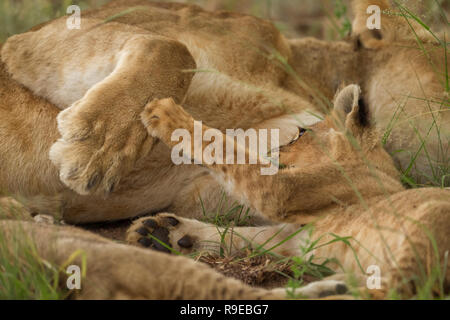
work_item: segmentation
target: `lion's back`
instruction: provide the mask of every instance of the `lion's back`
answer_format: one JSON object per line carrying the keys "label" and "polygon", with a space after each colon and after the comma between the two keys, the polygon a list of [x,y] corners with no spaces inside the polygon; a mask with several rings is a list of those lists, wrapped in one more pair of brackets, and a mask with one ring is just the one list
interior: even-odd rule
{"label": "lion's back", "polygon": [[144,0],[116,0],[100,8],[82,13],[82,17],[107,21],[111,20],[115,22],[130,25],[144,29],[149,32],[175,39],[186,45],[196,60],[198,68],[212,68],[241,80],[261,83],[273,81],[277,83],[281,82],[285,74],[278,62],[273,60],[275,51],[287,60],[291,55],[291,50],[287,41],[281,33],[271,22],[249,15],[224,11],[207,11],[196,5],[188,4],[151,2]]}

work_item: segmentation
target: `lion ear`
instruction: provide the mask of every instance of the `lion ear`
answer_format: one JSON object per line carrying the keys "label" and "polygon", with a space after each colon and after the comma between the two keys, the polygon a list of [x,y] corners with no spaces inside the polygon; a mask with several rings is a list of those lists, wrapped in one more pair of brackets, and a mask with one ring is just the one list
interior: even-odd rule
{"label": "lion ear", "polygon": [[357,85],[349,85],[340,91],[336,96],[334,103],[334,111],[336,120],[341,127],[344,125],[346,130],[351,131],[355,136],[363,129],[369,125],[368,114],[366,106],[361,96],[361,88]]}
{"label": "lion ear", "polygon": [[[382,47],[393,37],[392,32],[395,32],[395,28],[392,28],[395,22],[393,18],[383,13],[390,9],[389,1],[385,0],[352,0],[352,6],[353,12],[355,17],[352,24],[352,35],[357,41],[358,47],[361,46],[368,49],[377,49]],[[369,29],[368,22],[371,23],[371,19],[376,19],[377,14],[378,15],[380,22],[379,28]]]}

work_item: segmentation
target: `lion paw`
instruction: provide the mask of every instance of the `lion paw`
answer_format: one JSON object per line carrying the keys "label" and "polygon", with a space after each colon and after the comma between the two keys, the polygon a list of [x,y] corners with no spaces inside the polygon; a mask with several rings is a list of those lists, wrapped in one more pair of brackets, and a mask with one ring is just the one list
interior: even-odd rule
{"label": "lion paw", "polygon": [[169,98],[165,99],[156,99],[148,103],[141,115],[141,120],[151,136],[161,139],[166,145],[170,146],[172,143],[171,138],[174,131],[178,129],[185,129],[190,130],[193,124],[193,118],[179,105],[177,105],[173,99]]}
{"label": "lion paw", "polygon": [[193,236],[196,222],[192,220],[178,217],[172,214],[163,213],[152,217],[147,217],[136,220],[127,232],[127,241],[128,243],[142,247],[149,248],[159,251],[168,253],[175,252],[180,252],[184,254],[192,252],[198,248],[198,236]]}
{"label": "lion paw", "polygon": [[50,159],[59,168],[61,181],[73,190],[82,195],[91,194],[97,192],[107,194],[113,192],[121,179],[132,170],[137,160],[149,152],[153,146],[154,138],[150,137],[139,121],[137,115],[129,117],[111,114],[96,113],[80,112],[80,106],[76,104],[58,114],[58,128],[62,137],[50,149]]}
{"label": "lion paw", "polygon": [[296,289],[294,294],[301,297],[308,298],[325,298],[335,296],[340,296],[348,294],[349,290],[345,282],[336,280],[322,280],[313,282],[303,287]]}

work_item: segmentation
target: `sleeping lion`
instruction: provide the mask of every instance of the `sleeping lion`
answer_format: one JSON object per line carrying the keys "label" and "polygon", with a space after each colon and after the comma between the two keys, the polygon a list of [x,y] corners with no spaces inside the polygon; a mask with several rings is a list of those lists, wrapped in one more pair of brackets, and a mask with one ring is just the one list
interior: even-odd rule
{"label": "sleeping lion", "polygon": [[[363,287],[367,268],[376,264],[381,270],[383,293],[394,287],[409,295],[425,276],[437,270],[442,283],[449,285],[450,269],[444,262],[450,248],[450,191],[434,188],[404,190],[398,171],[416,161],[411,170],[420,182],[446,171],[448,119],[441,76],[432,69],[445,63],[442,47],[426,34],[418,32],[423,46],[429,49],[426,56],[420,52],[407,24],[402,17],[382,14],[382,30],[370,31],[365,26],[367,6],[374,4],[388,10],[387,1],[354,1],[353,35],[349,41],[330,43],[308,38],[288,40],[269,22],[250,16],[226,12],[208,12],[192,5],[118,0],[98,9],[83,13],[81,30],[68,30],[63,17],[8,39],[1,49],[0,84],[0,190],[23,203],[12,205],[19,211],[51,215],[72,224],[110,221],[145,216],[135,221],[126,234],[130,245],[118,244],[79,229],[8,220],[0,221],[2,234],[29,234],[42,257],[59,265],[74,251],[81,248],[87,255],[89,271],[77,298],[224,299],[284,299],[286,291],[256,289],[226,278],[193,261],[148,250],[187,253],[199,250],[216,250],[223,240],[234,250],[265,247],[283,256],[299,256],[307,244],[318,239],[317,246],[310,254],[320,258],[337,258],[341,263],[332,267],[338,275],[298,289],[300,295],[313,298],[346,293],[345,274],[356,273]],[[212,129],[224,144],[235,138],[225,134],[226,129],[276,129],[279,133],[279,171],[274,175],[261,175],[261,165],[202,163],[194,150],[185,155],[197,164],[176,166],[171,159],[171,150],[177,143],[171,135],[180,128],[194,136],[195,121],[203,121],[203,132]],[[223,190],[234,200],[249,207],[255,226],[225,230],[199,221],[204,212],[212,212],[221,201]],[[332,241],[337,235],[351,238],[351,246]],[[235,143],[235,151],[244,150],[246,159],[255,151]]]}

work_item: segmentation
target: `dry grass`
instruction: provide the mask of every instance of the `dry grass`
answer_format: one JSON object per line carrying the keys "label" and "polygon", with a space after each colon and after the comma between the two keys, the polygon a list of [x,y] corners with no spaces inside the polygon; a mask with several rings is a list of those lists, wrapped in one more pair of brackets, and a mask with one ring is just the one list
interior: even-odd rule
{"label": "dry grass", "polygon": [[[269,255],[266,255],[248,258],[245,252],[243,252],[238,255],[224,257],[220,257],[213,255],[202,255],[198,257],[198,261],[205,263],[226,276],[240,280],[249,285],[270,289],[284,286],[288,283],[288,278],[293,276],[291,261],[285,261],[281,262],[277,259]],[[303,279],[306,284],[317,279],[310,276],[305,276]]]}

